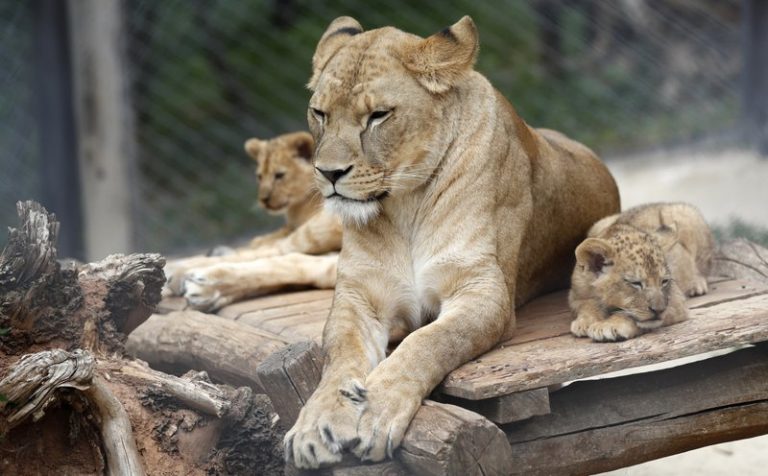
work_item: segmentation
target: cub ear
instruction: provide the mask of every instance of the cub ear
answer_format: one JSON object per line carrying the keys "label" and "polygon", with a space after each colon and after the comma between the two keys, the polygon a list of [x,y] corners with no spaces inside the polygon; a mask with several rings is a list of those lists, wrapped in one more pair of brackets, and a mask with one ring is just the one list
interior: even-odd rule
{"label": "cub ear", "polygon": [[246,152],[252,159],[258,163],[259,158],[262,151],[267,141],[263,141],[256,138],[252,138],[245,141],[244,148]]}
{"label": "cub ear", "polygon": [[600,274],[606,266],[612,265],[614,253],[613,249],[607,241],[597,238],[587,238],[576,248],[575,252],[577,263],[588,269],[594,273]]}
{"label": "cub ear", "polygon": [[654,236],[660,246],[665,253],[669,251],[679,242],[679,229],[676,222],[672,222],[670,223],[664,223],[658,228],[654,234]]}
{"label": "cub ear", "polygon": [[428,91],[437,94],[441,94],[447,91],[465,74],[471,71],[476,59],[479,47],[479,36],[475,25],[471,17],[465,16],[458,22],[427,38],[407,46],[402,52],[402,59],[407,69],[416,74],[419,81]]}
{"label": "cub ear", "polygon": [[319,41],[312,59],[312,67],[313,71],[312,76],[307,86],[310,90],[314,90],[320,74],[328,62],[339,49],[352,37],[363,32],[362,26],[353,18],[346,16],[341,16],[332,21]]}
{"label": "cub ear", "polygon": [[302,131],[289,134],[284,136],[290,147],[296,150],[299,157],[304,160],[311,162],[314,151],[314,140],[311,134]]}

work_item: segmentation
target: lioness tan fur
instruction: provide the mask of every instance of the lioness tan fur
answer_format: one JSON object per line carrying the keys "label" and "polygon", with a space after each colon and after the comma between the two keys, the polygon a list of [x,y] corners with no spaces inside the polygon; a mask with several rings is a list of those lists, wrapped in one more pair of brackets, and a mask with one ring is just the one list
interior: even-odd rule
{"label": "lioness tan fur", "polygon": [[[364,460],[379,460],[392,455],[421,402],[448,372],[496,344],[506,327],[515,325],[515,307],[546,291],[567,286],[575,248],[594,221],[619,210],[619,194],[610,173],[589,149],[556,132],[530,128],[507,102],[473,66],[478,50],[478,33],[470,17],[426,39],[388,27],[365,32],[353,18],[341,17],[332,22],[319,42],[314,56],[308,119],[316,144],[314,159],[316,181],[327,207],[342,217],[344,238],[333,305],[322,339],[326,357],[321,382],[285,438],[286,456],[300,467],[313,467],[339,461],[345,447]],[[403,339],[388,357],[385,353],[388,342]]]}
{"label": "lioness tan fur", "polygon": [[336,256],[307,256],[339,251],[341,244],[341,220],[322,210],[322,198],[315,188],[311,159],[314,149],[313,137],[307,132],[294,132],[266,140],[252,138],[245,142],[245,150],[256,163],[256,174],[259,180],[259,205],[272,214],[285,216],[285,225],[276,231],[253,239],[248,246],[222,256],[195,257],[171,262],[166,266],[167,293],[184,295],[193,308],[213,310],[237,300],[294,285],[304,285],[322,288],[334,287],[336,273]]}
{"label": "lioness tan fur", "polygon": [[631,225],[655,236],[663,250],[674,280],[687,296],[703,295],[707,292],[707,276],[711,267],[715,248],[713,235],[704,218],[696,207],[686,203],[655,203],[635,207],[618,214],[607,217],[597,222],[589,231],[589,236],[596,236],[615,223]]}

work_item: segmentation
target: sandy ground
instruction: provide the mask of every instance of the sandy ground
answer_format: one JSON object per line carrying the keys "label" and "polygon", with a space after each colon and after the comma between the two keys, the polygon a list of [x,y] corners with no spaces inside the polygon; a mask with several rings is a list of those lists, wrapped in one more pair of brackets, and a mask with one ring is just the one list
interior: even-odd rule
{"label": "sandy ground", "polygon": [[[761,159],[749,151],[714,151],[699,150],[691,152],[660,152],[648,155],[606,160],[618,183],[624,208],[652,201],[685,201],[697,205],[711,224],[727,224],[731,217],[738,217],[754,225],[768,227],[768,159]],[[768,475],[768,435],[760,437],[715,445],[603,474],[642,476],[687,475],[708,476],[735,474],[746,476]]]}

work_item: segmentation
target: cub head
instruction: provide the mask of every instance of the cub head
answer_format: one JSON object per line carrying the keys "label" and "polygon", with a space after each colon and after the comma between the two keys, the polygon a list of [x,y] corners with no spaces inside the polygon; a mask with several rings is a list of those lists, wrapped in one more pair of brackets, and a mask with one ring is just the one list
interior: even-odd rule
{"label": "cub head", "polygon": [[253,137],[245,142],[245,149],[248,154],[256,163],[256,174],[259,181],[259,205],[272,214],[283,214],[294,205],[302,203],[312,196],[314,188],[313,168],[311,164],[311,160],[314,149],[314,142],[312,136],[306,132],[296,132],[279,136],[269,140],[260,140]]}
{"label": "cub head", "polygon": [[576,248],[577,270],[588,281],[592,294],[609,314],[620,313],[635,320],[638,326],[645,329],[651,329],[662,325],[662,315],[667,308],[671,292],[676,292],[676,285],[673,281],[663,251],[654,237],[633,227],[625,225],[614,225],[603,238],[588,238]]}
{"label": "cub head", "polygon": [[406,194],[428,181],[458,128],[458,119],[445,113],[458,99],[454,93],[471,74],[478,49],[478,33],[469,16],[426,39],[388,27],[365,32],[357,21],[349,17],[340,17],[332,22],[320,40],[313,58],[313,73],[308,85],[313,92],[308,109],[308,122],[317,146],[314,157],[315,179],[327,206],[347,223],[364,224],[380,212],[382,201],[400,194]]}

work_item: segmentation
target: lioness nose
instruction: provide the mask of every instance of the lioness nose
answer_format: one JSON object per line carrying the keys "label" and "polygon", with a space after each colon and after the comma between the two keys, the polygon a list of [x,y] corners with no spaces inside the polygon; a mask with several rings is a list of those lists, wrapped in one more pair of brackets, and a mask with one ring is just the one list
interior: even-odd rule
{"label": "lioness nose", "polygon": [[350,172],[353,166],[351,165],[345,169],[325,170],[319,168],[315,168],[332,184],[335,184],[339,179]]}

